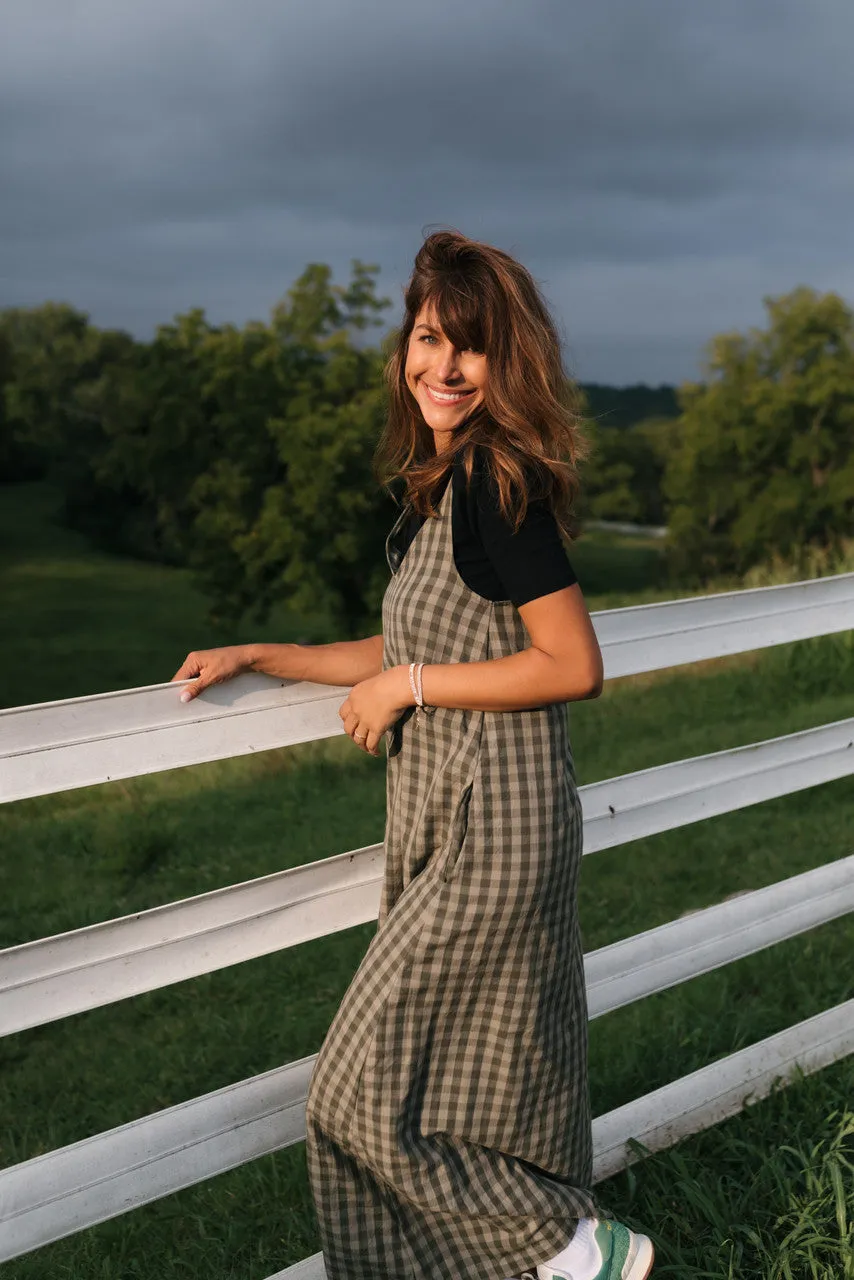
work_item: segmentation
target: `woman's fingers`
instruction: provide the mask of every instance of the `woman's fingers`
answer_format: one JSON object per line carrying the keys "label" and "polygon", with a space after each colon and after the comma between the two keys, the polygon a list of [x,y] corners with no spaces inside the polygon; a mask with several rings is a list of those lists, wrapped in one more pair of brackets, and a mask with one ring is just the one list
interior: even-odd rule
{"label": "woman's fingers", "polygon": [[194,651],[189,654],[182,665],[172,678],[172,681],[195,680],[192,686],[188,685],[181,693],[181,700],[186,703],[210,686],[230,680],[246,669],[246,663],[242,656],[244,651],[240,646],[232,646],[205,651]]}
{"label": "woman's fingers", "polygon": [[202,662],[199,655],[193,652],[189,654],[182,665],[172,678],[172,682],[194,679],[195,683],[186,687],[181,693],[180,702],[186,703],[192,700],[204,687],[204,683],[201,678]]}
{"label": "woman's fingers", "polygon": [[201,665],[199,657],[195,652],[190,652],[184,662],[172,678],[172,682],[193,678],[199,675],[201,669]]}
{"label": "woman's fingers", "polygon": [[354,712],[350,711],[345,714],[339,713],[342,719],[344,731],[353,739],[355,732],[360,732],[358,719]]}
{"label": "woman's fingers", "polygon": [[377,750],[380,735],[369,729],[364,724],[360,722],[358,716],[351,710],[347,710],[348,702],[345,702],[339,710],[339,715],[342,719],[344,730],[351,738],[356,746],[373,755],[379,754]]}
{"label": "woman's fingers", "polygon": [[372,731],[367,730],[366,726],[357,723],[351,735],[356,745],[367,753],[377,755],[376,745],[378,738],[376,734]]}

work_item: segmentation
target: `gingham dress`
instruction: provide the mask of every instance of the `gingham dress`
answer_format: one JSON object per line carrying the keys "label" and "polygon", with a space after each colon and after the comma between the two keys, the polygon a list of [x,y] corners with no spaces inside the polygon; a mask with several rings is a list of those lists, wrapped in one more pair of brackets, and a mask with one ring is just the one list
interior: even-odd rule
{"label": "gingham dress", "polygon": [[[307,1157],[326,1268],[330,1280],[499,1280],[554,1255],[566,1245],[580,1216],[596,1212],[591,1192],[591,1125],[587,1084],[587,1012],[576,896],[581,847],[581,817],[563,703],[529,710],[490,712],[435,707],[419,719],[409,710],[388,733],[386,863],[378,930],[330,1028],[313,1071],[307,1107]],[[398,566],[391,548],[404,511],[385,543],[392,576],[383,600],[383,665],[477,662],[516,653],[531,642],[511,602],[490,602],[467,587],[454,565],[449,479],[435,516],[425,520]]]}

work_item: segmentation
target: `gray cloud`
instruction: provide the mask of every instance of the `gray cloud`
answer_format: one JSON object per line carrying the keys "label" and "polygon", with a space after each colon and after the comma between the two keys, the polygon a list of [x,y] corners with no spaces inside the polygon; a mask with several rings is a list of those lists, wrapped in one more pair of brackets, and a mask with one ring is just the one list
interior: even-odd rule
{"label": "gray cloud", "polygon": [[217,321],[264,314],[308,260],[327,261],[344,274],[352,257],[378,262],[395,302],[425,224],[451,224],[517,252],[540,279],[568,336],[572,361],[582,378],[654,381],[692,376],[701,344],[715,331],[762,322],[762,294],[783,292],[801,281],[851,292],[849,211],[854,204],[854,97],[849,72],[854,14],[846,0],[757,0],[700,7],[678,0],[605,0],[597,7],[555,0],[501,6],[494,0],[435,0],[427,8],[377,0],[357,6],[334,0],[290,7],[275,0],[122,0],[35,0],[8,19],[0,46],[1,302],[26,304],[63,296],[104,322],[145,333],[178,310],[202,304]]}

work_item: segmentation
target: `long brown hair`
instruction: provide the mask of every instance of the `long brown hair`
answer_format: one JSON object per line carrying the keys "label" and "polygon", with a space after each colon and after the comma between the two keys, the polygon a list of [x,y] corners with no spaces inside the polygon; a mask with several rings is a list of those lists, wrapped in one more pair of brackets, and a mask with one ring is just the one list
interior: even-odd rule
{"label": "long brown hair", "polygon": [[[501,250],[446,229],[429,235],[417,254],[412,275],[405,292],[405,316],[385,369],[389,400],[388,418],[374,458],[379,478],[386,487],[402,476],[405,481],[404,498],[422,515],[437,515],[436,503],[449,469],[460,454],[470,479],[476,447],[480,445],[499,496],[500,512],[518,529],[531,499],[546,498],[564,535],[573,536],[577,527],[572,509],[579,490],[578,464],[589,452],[580,428],[579,394],[564,370],[559,340],[553,320],[532,276],[519,262]],[[488,364],[483,402],[455,432],[452,447],[437,455],[434,438],[405,380],[406,353],[416,318],[425,302],[434,305],[443,332],[457,349],[484,352]]]}

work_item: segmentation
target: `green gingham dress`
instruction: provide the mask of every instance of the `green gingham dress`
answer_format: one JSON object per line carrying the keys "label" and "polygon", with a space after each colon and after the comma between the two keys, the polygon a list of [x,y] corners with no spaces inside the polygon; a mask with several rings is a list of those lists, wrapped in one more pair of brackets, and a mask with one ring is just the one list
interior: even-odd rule
{"label": "green gingham dress", "polygon": [[[528,710],[491,712],[434,707],[417,718],[409,709],[388,733],[386,863],[378,929],[336,1015],[314,1066],[307,1105],[308,1165],[328,1280],[498,1280],[553,1256],[568,1243],[579,1217],[596,1213],[591,1191],[591,1124],[587,1080],[587,1011],[576,892],[583,837],[564,703]],[[392,576],[383,600],[383,665],[478,662],[515,653],[531,643],[513,604],[486,600],[466,586],[454,563],[449,479],[435,517],[425,520],[398,566],[390,550],[404,510],[385,545]]]}

